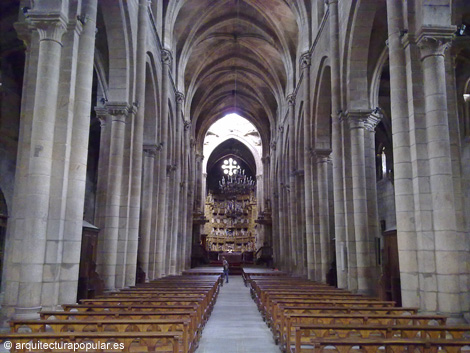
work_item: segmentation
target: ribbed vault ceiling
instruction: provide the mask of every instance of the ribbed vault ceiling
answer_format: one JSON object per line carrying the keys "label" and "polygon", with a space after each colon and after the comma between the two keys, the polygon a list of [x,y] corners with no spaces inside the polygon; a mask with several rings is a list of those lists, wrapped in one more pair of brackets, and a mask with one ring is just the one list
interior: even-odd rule
{"label": "ribbed vault ceiling", "polygon": [[[285,97],[292,89],[298,41],[298,27],[296,18],[286,0],[175,0],[168,3],[166,28],[173,33],[171,46],[176,54],[177,82],[178,87],[183,88],[186,98],[185,115],[191,117],[198,139],[203,139],[205,133],[211,124],[228,113],[235,112],[251,121],[258,129],[265,143],[269,135],[269,127]],[[293,7],[296,1],[288,1]]]}

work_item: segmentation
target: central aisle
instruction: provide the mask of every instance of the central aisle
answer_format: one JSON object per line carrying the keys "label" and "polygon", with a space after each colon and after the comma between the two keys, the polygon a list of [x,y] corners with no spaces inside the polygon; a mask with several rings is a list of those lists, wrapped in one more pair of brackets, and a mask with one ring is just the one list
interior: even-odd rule
{"label": "central aisle", "polygon": [[195,353],[281,353],[280,349],[276,346],[271,332],[263,320],[255,304],[250,295],[249,289],[245,287],[241,276],[229,276],[229,283],[225,283],[221,289],[211,316],[206,325],[203,331],[199,346]]}

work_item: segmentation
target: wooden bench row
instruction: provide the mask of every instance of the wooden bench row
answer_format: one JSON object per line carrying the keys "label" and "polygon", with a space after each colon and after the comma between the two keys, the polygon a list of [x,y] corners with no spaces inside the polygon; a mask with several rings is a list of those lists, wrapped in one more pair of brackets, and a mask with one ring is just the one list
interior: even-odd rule
{"label": "wooden bench row", "polygon": [[290,352],[383,352],[437,352],[441,351],[470,353],[470,326],[446,326],[446,317],[439,315],[419,315],[417,308],[397,308],[394,302],[389,302],[354,294],[318,283],[299,278],[271,274],[266,276],[258,274],[244,274],[245,283],[250,289],[252,296],[281,349]]}
{"label": "wooden bench row", "polygon": [[113,292],[99,298],[88,300],[83,300],[78,304],[62,304],[63,311],[48,311],[40,312],[40,320],[14,320],[10,322],[11,333],[0,335],[0,342],[12,342],[11,352],[66,352],[75,351],[69,347],[79,347],[78,351],[101,352],[159,352],[186,353],[195,351],[203,327],[210,315],[221,285],[221,276],[188,275],[168,277],[117,292]]}

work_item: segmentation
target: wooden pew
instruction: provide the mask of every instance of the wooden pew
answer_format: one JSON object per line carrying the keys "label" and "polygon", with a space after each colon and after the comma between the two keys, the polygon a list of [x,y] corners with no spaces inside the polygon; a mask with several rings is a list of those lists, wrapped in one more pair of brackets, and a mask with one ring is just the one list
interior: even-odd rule
{"label": "wooden pew", "polygon": [[466,353],[470,351],[470,340],[464,340],[427,339],[402,339],[398,338],[384,339],[368,339],[354,338],[342,339],[322,338],[313,340],[310,346],[306,347],[299,347],[295,346],[295,350],[291,350],[291,352],[300,353],[328,353],[332,352],[343,353],[371,353],[382,352],[405,353],[415,352],[418,353],[434,353],[438,352],[455,353]]}
{"label": "wooden pew", "polygon": [[174,332],[182,332],[182,344],[183,352],[190,352],[192,341],[196,338],[190,327],[190,320],[184,319],[132,320],[113,319],[111,320],[54,320],[14,320],[10,321],[10,328],[12,333],[41,332],[117,332],[121,333],[126,332],[163,332],[167,333]]}
{"label": "wooden pew", "polygon": [[331,325],[336,324],[352,328],[356,328],[362,325],[395,326],[429,326],[433,325],[442,326],[446,324],[446,317],[441,315],[398,315],[376,314],[286,314],[283,323],[275,333],[280,344],[284,346],[289,342],[294,342],[295,338],[295,332],[294,325],[305,325],[309,324],[322,325]]}
{"label": "wooden pew", "polygon": [[[182,333],[174,332],[170,333],[158,332],[74,332],[61,332],[57,333],[41,332],[39,333],[16,333],[0,334],[0,344],[4,345],[6,341],[11,342],[13,346],[11,352],[25,353],[28,352],[42,352],[67,353],[75,351],[80,352],[90,351],[97,346],[101,349],[93,349],[94,352],[153,352],[180,353],[181,347]],[[29,343],[43,346],[55,347],[52,349],[27,349]],[[17,349],[16,345],[23,345],[23,348]],[[109,345],[107,349],[102,348],[105,345]]]}
{"label": "wooden pew", "polygon": [[93,311],[73,311],[69,312],[63,311],[44,311],[40,312],[40,319],[43,320],[100,320],[104,321],[107,320],[160,320],[164,319],[181,320],[190,320],[190,330],[197,341],[202,331],[202,325],[197,321],[196,313],[192,310],[171,309],[171,311],[164,310],[164,311],[115,311],[101,311],[97,312]]}
{"label": "wooden pew", "polygon": [[333,324],[327,325],[318,325],[294,324],[293,327],[295,331],[295,349],[292,350],[294,343],[291,339],[287,346],[290,347],[290,351],[300,352],[307,347],[313,348],[316,339],[330,338],[337,339],[353,338],[372,339],[392,338],[413,339],[417,338],[426,339],[439,339],[470,340],[470,326],[454,326],[410,325],[383,326],[379,325],[361,325],[357,326]]}
{"label": "wooden pew", "polygon": [[[90,300],[84,300],[79,304],[63,304],[64,311],[40,312],[41,320],[15,320],[11,322],[11,331],[33,331],[28,333],[22,332],[14,332],[9,335],[20,342],[32,342],[38,338],[44,343],[56,341],[70,342],[105,342],[113,337],[127,342],[123,351],[192,352],[196,349],[202,328],[209,316],[218,294],[221,283],[221,276],[202,276],[175,276],[164,278],[117,292],[108,293],[104,296]],[[144,342],[141,348],[132,347],[140,341]],[[56,332],[37,332],[39,331],[58,331]]]}
{"label": "wooden pew", "polygon": [[276,299],[271,301],[270,305],[267,306],[263,314],[267,322],[271,325],[281,320],[281,306],[290,305],[308,307],[316,307],[333,306],[345,308],[357,306],[375,308],[390,307],[394,307],[395,302],[371,300],[357,302],[353,300],[316,300],[304,299],[306,300],[296,299],[287,300],[281,299]]}

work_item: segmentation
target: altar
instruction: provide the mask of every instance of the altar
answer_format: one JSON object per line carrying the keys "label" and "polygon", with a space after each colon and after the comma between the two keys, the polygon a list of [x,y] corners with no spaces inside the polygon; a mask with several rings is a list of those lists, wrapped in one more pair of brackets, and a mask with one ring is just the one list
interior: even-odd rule
{"label": "altar", "polygon": [[242,253],[240,252],[221,252],[223,253],[219,253],[218,258],[219,261],[222,261],[222,259],[224,256],[226,260],[230,263],[242,263]]}

